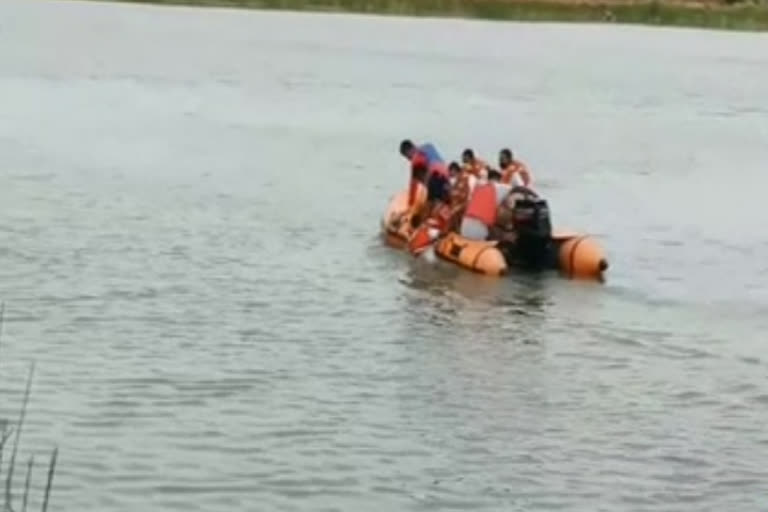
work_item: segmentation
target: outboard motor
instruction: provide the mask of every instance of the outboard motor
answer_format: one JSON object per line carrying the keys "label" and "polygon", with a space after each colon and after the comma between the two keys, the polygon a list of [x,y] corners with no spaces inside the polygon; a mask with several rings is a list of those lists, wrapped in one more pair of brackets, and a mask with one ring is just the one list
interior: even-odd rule
{"label": "outboard motor", "polygon": [[552,227],[550,217],[550,212],[547,201],[541,198],[533,191],[525,187],[514,187],[512,193],[520,193],[523,197],[517,199],[513,211],[513,218],[517,237],[512,254],[517,263],[526,267],[540,269],[551,267],[553,255],[552,246]]}

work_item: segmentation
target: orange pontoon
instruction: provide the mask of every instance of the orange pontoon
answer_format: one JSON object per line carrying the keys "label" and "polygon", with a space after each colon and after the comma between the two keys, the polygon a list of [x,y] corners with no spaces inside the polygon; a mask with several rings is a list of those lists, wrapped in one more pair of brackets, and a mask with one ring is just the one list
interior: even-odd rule
{"label": "orange pontoon", "polygon": [[[591,279],[601,280],[608,267],[608,263],[603,250],[592,237],[577,233],[553,230],[552,239],[553,254],[551,254],[552,267],[568,278]],[[504,254],[495,241],[484,241],[468,239],[454,232],[450,232],[436,241],[434,245],[435,254],[440,258],[472,271],[487,275],[500,276],[508,273],[510,264]],[[406,249],[413,233],[410,220],[414,210],[408,208],[406,191],[393,196],[385,212],[381,225],[385,241],[388,245],[400,249]]]}

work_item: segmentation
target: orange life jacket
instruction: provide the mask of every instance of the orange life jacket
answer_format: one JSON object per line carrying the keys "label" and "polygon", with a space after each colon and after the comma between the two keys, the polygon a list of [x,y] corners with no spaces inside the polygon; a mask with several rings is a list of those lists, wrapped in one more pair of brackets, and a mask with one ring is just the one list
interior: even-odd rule
{"label": "orange life jacket", "polygon": [[455,183],[451,188],[451,204],[454,206],[458,206],[463,204],[468,200],[470,191],[470,186],[469,182],[470,174],[468,171],[461,171],[457,178]]}
{"label": "orange life jacket", "polygon": [[479,158],[475,158],[474,164],[463,164],[463,170],[470,173],[479,178],[483,170],[487,167],[487,163]]}
{"label": "orange life jacket", "polygon": [[412,255],[417,256],[431,246],[442,234],[438,226],[437,227],[438,221],[433,218],[430,218],[419,226],[413,233],[409,240],[407,245],[409,251]]}
{"label": "orange life jacket", "polygon": [[502,172],[501,183],[506,184],[510,184],[515,175],[519,175],[524,186],[529,187],[532,181],[530,172],[524,163],[516,160],[515,160],[507,166]]}
{"label": "orange life jacket", "polygon": [[464,215],[478,220],[489,227],[493,226],[496,220],[497,210],[497,193],[495,183],[490,182],[488,183],[476,185],[470,198]]}
{"label": "orange life jacket", "polygon": [[426,221],[421,224],[413,233],[408,242],[408,248],[412,254],[417,255],[424,251],[427,247],[434,243],[436,239],[450,231],[452,218],[452,211],[451,206],[447,203],[440,202],[435,205]]}

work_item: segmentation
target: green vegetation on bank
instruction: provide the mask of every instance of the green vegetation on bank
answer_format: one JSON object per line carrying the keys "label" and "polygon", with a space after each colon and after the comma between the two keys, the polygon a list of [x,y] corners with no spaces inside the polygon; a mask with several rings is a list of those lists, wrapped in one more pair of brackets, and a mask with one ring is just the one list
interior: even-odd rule
{"label": "green vegetation on bank", "polygon": [[441,16],[496,20],[539,21],[605,22],[700,27],[739,30],[768,30],[768,0],[760,0],[756,3],[708,0],[698,3],[669,0],[640,0],[635,3],[607,0],[601,3],[587,0],[347,0],[119,0],[133,2],[164,4],[316,11],[343,12],[416,16]]}

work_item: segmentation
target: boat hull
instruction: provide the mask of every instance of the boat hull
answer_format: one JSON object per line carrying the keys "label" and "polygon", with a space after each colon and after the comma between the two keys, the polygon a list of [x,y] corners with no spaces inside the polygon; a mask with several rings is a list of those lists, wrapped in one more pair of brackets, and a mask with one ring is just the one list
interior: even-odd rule
{"label": "boat hull", "polygon": [[[603,249],[593,237],[577,232],[555,230],[540,268],[557,271],[566,278],[603,280],[609,265]],[[512,268],[522,270],[528,267],[519,264],[494,241],[475,240],[464,237],[454,232],[450,232],[436,240],[433,246],[435,254],[441,259],[473,272],[493,276],[502,276],[508,274]],[[407,208],[407,193],[404,191],[392,197],[381,221],[382,234],[386,244],[394,248],[407,250],[414,231],[406,214]]]}

